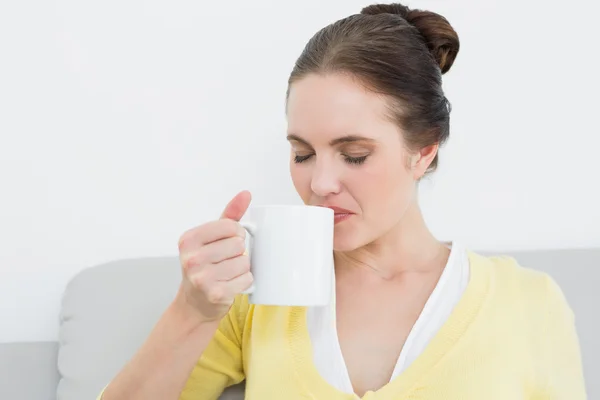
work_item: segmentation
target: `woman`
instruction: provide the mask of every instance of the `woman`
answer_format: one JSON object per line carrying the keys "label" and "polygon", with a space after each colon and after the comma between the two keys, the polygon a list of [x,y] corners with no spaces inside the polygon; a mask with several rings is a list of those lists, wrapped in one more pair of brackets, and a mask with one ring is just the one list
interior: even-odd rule
{"label": "woman", "polygon": [[288,136],[291,146],[291,177],[304,203],[336,209],[335,239],[336,301],[333,308],[271,307],[252,305],[240,293],[252,284],[248,258],[244,253],[244,231],[238,223],[250,203],[250,194],[242,191],[225,209],[222,218],[185,232],[179,243],[183,280],[178,294],[136,356],[106,388],[103,400],[164,399],[200,400],[217,398],[225,387],[246,380],[246,399],[468,399],[559,399],[580,400],[586,397],[573,315],[559,288],[549,276],[520,267],[511,258],[484,258],[455,244],[441,243],[429,232],[417,203],[417,182],[437,167],[439,146],[449,137],[449,106],[442,90],[441,76],[451,68],[459,49],[458,36],[443,16],[395,4],[370,6],[321,30],[310,40],[291,73],[287,98]]}

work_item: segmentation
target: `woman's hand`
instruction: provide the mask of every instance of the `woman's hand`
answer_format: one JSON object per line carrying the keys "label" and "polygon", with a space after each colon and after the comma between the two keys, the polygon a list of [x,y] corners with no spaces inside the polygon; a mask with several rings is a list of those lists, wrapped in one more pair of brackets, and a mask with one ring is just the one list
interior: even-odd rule
{"label": "woman's hand", "polygon": [[218,321],[226,314],[233,303],[234,297],[251,286],[253,279],[250,269],[250,260],[245,251],[245,230],[238,222],[247,210],[251,200],[250,192],[244,191],[234,197],[229,203],[218,220],[209,222],[185,232],[179,240],[179,255],[183,278],[175,303],[180,305],[200,317],[200,322]]}

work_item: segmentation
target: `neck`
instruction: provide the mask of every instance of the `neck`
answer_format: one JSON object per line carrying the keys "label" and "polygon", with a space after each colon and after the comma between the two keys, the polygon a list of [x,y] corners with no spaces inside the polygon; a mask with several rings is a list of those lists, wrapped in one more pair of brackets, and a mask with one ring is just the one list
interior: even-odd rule
{"label": "neck", "polygon": [[364,246],[352,251],[335,254],[336,273],[356,272],[370,274],[388,280],[409,272],[435,272],[445,265],[449,255],[449,251],[445,244],[437,240],[429,230],[426,225],[416,200],[409,208],[398,224],[385,234],[376,240]]}

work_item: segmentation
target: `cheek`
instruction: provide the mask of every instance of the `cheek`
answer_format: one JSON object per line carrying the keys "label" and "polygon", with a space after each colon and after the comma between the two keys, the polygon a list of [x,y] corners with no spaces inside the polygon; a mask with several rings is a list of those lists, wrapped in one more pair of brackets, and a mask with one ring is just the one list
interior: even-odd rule
{"label": "cheek", "polygon": [[309,201],[312,193],[311,188],[311,176],[309,168],[306,166],[301,166],[297,164],[291,159],[289,168],[291,178],[296,191],[306,205]]}
{"label": "cheek", "polygon": [[398,187],[399,183],[404,182],[406,173],[402,167],[395,162],[390,162],[384,159],[369,165],[365,165],[360,174],[361,185],[370,188],[370,192],[378,196],[384,194],[388,194]]}
{"label": "cheek", "polygon": [[362,171],[356,173],[354,177],[355,179],[352,185],[354,189],[353,192],[357,200],[368,214],[379,213],[387,214],[394,208],[402,208],[411,196],[414,184],[411,173],[400,160],[392,160],[386,159],[370,165],[366,165]]}

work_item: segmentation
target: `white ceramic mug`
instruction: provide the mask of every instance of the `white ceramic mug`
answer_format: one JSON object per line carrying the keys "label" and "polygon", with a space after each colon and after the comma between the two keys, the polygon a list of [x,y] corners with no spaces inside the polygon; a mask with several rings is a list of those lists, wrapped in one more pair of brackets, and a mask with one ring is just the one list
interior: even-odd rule
{"label": "white ceramic mug", "polygon": [[249,302],[255,304],[289,306],[320,306],[329,304],[331,300],[334,275],[333,250],[334,210],[322,207],[297,205],[269,205],[252,207],[248,210],[241,224],[249,233],[247,242],[254,282],[251,288],[244,293],[249,293]]}

